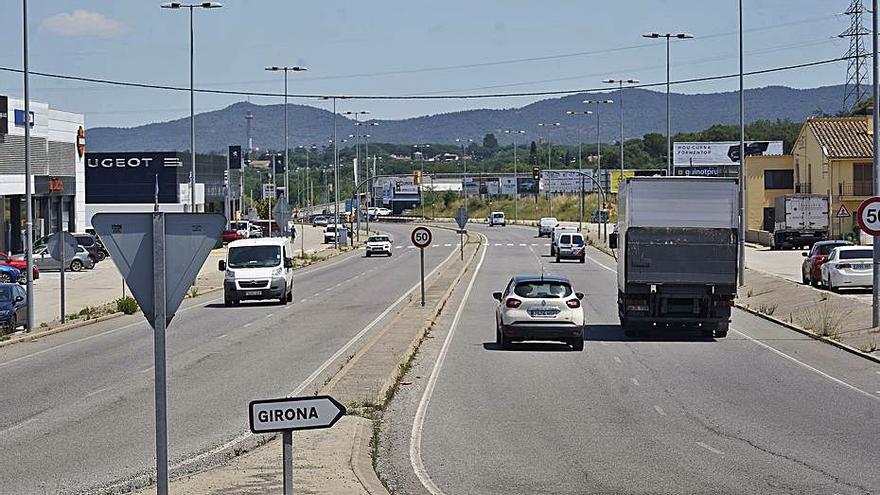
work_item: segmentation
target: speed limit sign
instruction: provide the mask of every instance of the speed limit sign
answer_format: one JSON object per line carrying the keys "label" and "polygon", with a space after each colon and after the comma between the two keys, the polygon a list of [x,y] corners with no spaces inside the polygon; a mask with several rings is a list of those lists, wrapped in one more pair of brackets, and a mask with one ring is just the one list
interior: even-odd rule
{"label": "speed limit sign", "polygon": [[859,225],[863,231],[872,236],[880,236],[880,197],[871,197],[862,202],[858,208],[856,217]]}
{"label": "speed limit sign", "polygon": [[414,246],[420,248],[424,248],[430,246],[432,241],[432,236],[431,232],[428,228],[420,226],[414,229],[411,234],[411,240]]}

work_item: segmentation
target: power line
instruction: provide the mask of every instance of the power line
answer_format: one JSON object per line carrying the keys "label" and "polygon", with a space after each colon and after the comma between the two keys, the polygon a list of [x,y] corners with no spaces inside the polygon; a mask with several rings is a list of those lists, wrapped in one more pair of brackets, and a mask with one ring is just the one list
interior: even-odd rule
{"label": "power line", "polygon": [[[376,100],[442,100],[465,99],[486,99],[520,97],[551,96],[607,91],[607,87],[585,88],[566,90],[454,95],[449,94],[435,95],[347,95],[329,94],[288,94],[288,98],[317,99],[323,100],[335,98],[341,99]],[[77,81],[126,87],[184,92],[190,89],[185,87],[134,82],[31,71],[31,75],[46,78]],[[852,60],[853,56],[847,56],[744,72],[747,76],[792,70]],[[206,94],[279,98],[285,96],[284,93],[196,88],[195,93]],[[709,76],[671,81],[673,85],[687,84],[719,80],[738,77],[737,73],[721,75]],[[628,86],[632,88],[648,88],[666,85],[665,81]],[[21,69],[0,66],[0,71],[22,73]],[[871,56],[868,52],[864,57]]]}

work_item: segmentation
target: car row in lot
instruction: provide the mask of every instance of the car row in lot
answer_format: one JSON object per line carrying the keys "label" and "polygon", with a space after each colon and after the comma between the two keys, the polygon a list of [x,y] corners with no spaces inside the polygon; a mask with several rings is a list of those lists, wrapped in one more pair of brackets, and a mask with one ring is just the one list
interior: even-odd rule
{"label": "car row in lot", "polygon": [[830,240],[815,242],[810,251],[803,253],[805,259],[802,264],[802,282],[816,287],[823,286],[834,292],[842,288],[869,288],[873,286],[873,252],[871,246],[855,246],[851,242],[843,240]]}

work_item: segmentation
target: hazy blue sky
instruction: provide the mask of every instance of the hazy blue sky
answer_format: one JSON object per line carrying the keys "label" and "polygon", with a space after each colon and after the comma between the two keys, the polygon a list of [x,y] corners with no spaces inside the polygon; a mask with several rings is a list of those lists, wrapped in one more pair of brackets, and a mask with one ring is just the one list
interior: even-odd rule
{"label": "hazy blue sky", "polygon": [[[291,75],[290,92],[304,94],[454,94],[578,89],[600,87],[603,78],[623,76],[650,82],[665,81],[664,42],[640,38],[643,31],[692,32],[698,39],[672,43],[673,80],[735,72],[737,67],[737,0],[522,1],[518,0],[360,1],[226,0],[222,9],[196,11],[196,86],[253,91],[281,91],[280,75],[263,71],[265,65],[304,64],[310,71]],[[159,8],[160,1],[132,0],[30,0],[31,69],[37,71],[173,85],[188,86],[188,14]],[[849,24],[842,14],[850,0],[745,0],[747,71],[837,57],[845,53],[849,41],[836,38]],[[135,125],[188,115],[188,93],[122,88],[33,77],[32,97],[63,109],[85,113],[87,125]],[[376,119],[397,118],[475,108],[504,108],[525,105],[539,97],[443,101],[344,101],[339,110],[370,110]],[[801,88],[844,83],[845,64],[838,64],[747,78],[748,88],[777,84]],[[21,68],[21,0],[3,0],[4,28],[0,33],[0,66]],[[676,86],[673,91],[697,93],[736,89],[735,80]],[[197,111],[216,109],[246,97],[196,95]],[[0,71],[0,94],[22,96],[21,75]],[[543,60],[456,68],[447,67],[572,54],[576,55]],[[250,100],[259,104],[276,103],[278,99],[255,97]],[[325,102],[295,99],[291,101],[325,107]]]}

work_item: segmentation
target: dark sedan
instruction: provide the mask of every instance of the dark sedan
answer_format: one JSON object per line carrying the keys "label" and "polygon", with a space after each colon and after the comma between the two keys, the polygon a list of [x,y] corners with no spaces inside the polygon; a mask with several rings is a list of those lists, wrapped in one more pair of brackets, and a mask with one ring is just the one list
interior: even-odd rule
{"label": "dark sedan", "polygon": [[26,326],[27,318],[27,295],[25,290],[17,283],[0,283],[0,329],[7,332],[13,332],[20,326]]}

